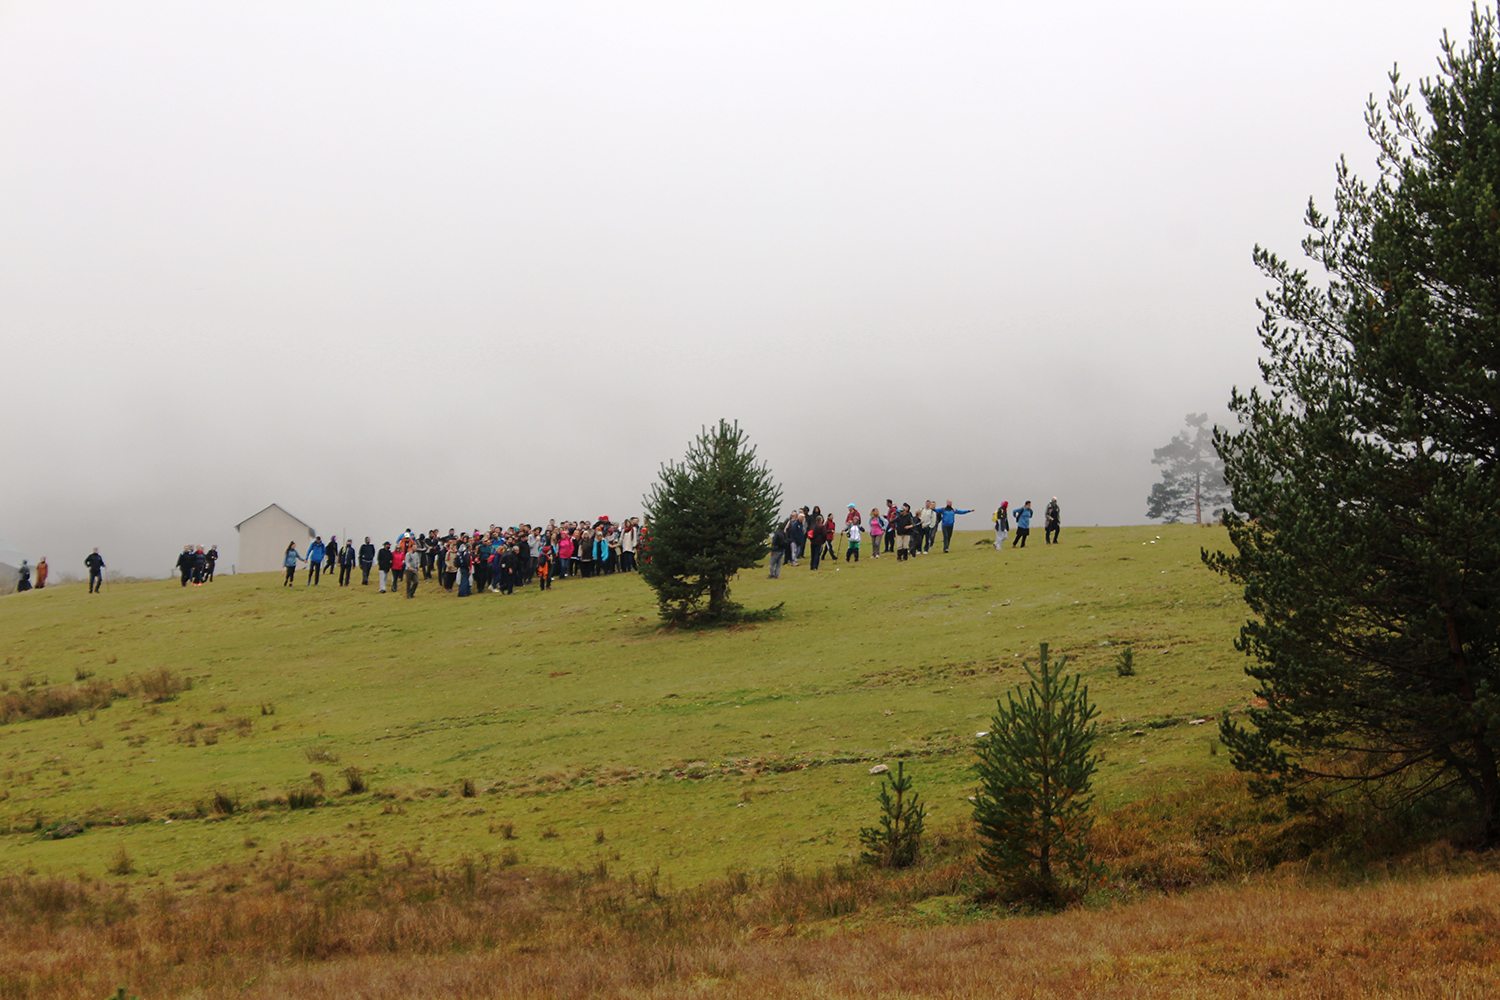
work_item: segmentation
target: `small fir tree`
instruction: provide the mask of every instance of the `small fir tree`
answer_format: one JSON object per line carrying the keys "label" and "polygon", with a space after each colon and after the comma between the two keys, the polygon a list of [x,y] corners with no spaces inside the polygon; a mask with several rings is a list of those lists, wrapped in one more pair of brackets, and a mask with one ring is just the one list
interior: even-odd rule
{"label": "small fir tree", "polygon": [[1011,897],[1053,907],[1077,898],[1079,884],[1097,875],[1085,841],[1093,822],[1091,780],[1098,766],[1096,717],[1098,713],[1077,675],[1063,677],[1066,656],[1054,665],[1043,642],[1036,670],[1026,665],[1030,688],[1019,688],[998,705],[989,733],[979,742],[977,771],[980,781],[973,816],[983,842],[978,863],[1006,887]]}
{"label": "small fir tree", "polygon": [[650,535],[648,558],[641,565],[641,576],[657,593],[661,618],[675,624],[724,621],[742,617],[740,606],[729,600],[729,582],[742,569],[753,567],[768,553],[767,540],[775,524],[782,495],[766,465],[755,462],[755,451],[738,425],[721,420],[716,427],[703,429],[680,464],[664,463],[658,481],[644,500]]}
{"label": "small fir tree", "polygon": [[861,828],[859,836],[864,848],[860,860],[886,868],[906,868],[919,859],[926,811],[913,787],[912,779],[904,774],[904,763],[898,762],[897,772],[882,781],[879,800],[881,814],[878,826]]}

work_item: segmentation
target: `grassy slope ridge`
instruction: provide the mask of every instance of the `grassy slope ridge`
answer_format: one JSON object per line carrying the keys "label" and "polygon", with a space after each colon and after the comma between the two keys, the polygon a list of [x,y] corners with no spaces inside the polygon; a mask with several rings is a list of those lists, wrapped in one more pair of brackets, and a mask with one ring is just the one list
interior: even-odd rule
{"label": "grassy slope ridge", "polygon": [[[956,533],[952,554],[788,569],[780,582],[747,571],[732,591],[749,608],[785,601],[786,618],[757,627],[698,633],[659,630],[651,593],[634,574],[458,600],[425,582],[412,602],[364,587],[281,587],[277,575],[224,577],[207,587],[181,589],[175,581],[118,585],[95,597],[74,587],[0,598],[1,679],[13,694],[27,681],[72,687],[81,670],[111,681],[163,668],[193,680],[193,688],[160,705],[129,697],[94,713],[0,725],[0,871],[101,872],[123,845],[146,876],[192,870],[291,843],[304,850],[418,852],[437,860],[512,847],[527,863],[574,867],[607,854],[615,870],[652,870],[682,885],[721,875],[727,866],[827,865],[856,851],[855,830],[875,817],[871,764],[906,755],[938,824],[968,815],[970,743],[1043,640],[1083,673],[1100,710],[1107,759],[1097,786],[1104,803],[1118,803],[1228,765],[1210,752],[1212,728],[1185,722],[1244,705],[1250,687],[1230,642],[1245,612],[1235,589],[1200,566],[1199,549],[1227,544],[1220,529],[1169,526],[1065,530],[1065,544],[994,552],[977,531]],[[310,771],[323,773],[330,796],[320,809],[253,808],[308,783]],[[192,816],[218,790],[250,807],[228,818]],[[68,818],[93,821],[88,834],[52,842],[36,830]],[[370,793],[345,796],[339,771],[354,764],[368,775]],[[1117,646],[1134,644],[1138,677],[1115,677]],[[459,796],[466,778],[479,795]]]}

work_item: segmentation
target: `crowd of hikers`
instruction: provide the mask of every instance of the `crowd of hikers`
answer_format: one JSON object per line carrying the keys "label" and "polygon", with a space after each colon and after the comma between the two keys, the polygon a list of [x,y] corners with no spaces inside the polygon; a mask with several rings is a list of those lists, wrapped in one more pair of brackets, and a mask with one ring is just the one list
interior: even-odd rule
{"label": "crowd of hikers", "polygon": [[[304,555],[290,542],[284,554],[285,586],[294,585],[299,562],[307,566],[305,585],[320,585],[322,574],[337,575],[337,586],[350,586],[356,567],[365,586],[376,571],[379,592],[403,592],[413,598],[420,581],[436,580],[438,586],[461,597],[484,592],[508,594],[534,583],[541,589],[550,589],[555,579],[592,577],[634,571],[649,546],[649,534],[638,517],[615,523],[603,515],[591,521],[551,521],[545,526],[491,527],[461,534],[451,527],[443,536],[435,528],[424,534],[409,530],[377,547],[368,535],[358,547],[349,539],[316,537]],[[865,551],[874,559],[894,553],[898,562],[930,553],[940,533],[943,553],[948,553],[957,517],[973,513],[972,509],[956,509],[951,500],[941,507],[929,500],[917,509],[888,500],[865,515],[850,503],[840,523],[836,514],[804,506],[778,525],[770,540],[769,576],[777,578],[783,565],[798,566],[806,555],[812,570],[825,558],[839,559],[838,542],[843,539],[843,561],[857,563]],[[1015,523],[1011,548],[1026,546],[1034,513],[1029,500],[1013,512],[1007,500],[991,513],[996,551],[1003,549]],[[217,547],[185,546],[176,563],[182,587],[212,582],[218,557]],[[1059,542],[1060,508],[1054,496],[1043,511],[1045,543]],[[90,593],[101,588],[104,563],[96,548],[86,559]],[[16,590],[32,590],[31,567],[23,561]],[[36,568],[36,589],[45,588],[48,570],[44,558]]]}
{"label": "crowd of hikers", "polygon": [[[824,514],[819,507],[803,507],[795,512],[772,534],[769,577],[777,578],[783,565],[797,566],[805,553],[809,553],[810,569],[816,570],[824,557],[838,558],[836,542],[841,536],[845,541],[843,561],[858,563],[864,550],[874,559],[893,552],[898,562],[930,553],[940,531],[945,554],[949,551],[957,516],[973,513],[972,509],[957,509],[950,499],[942,508],[929,499],[915,512],[909,503],[898,505],[888,498],[884,508],[872,507],[866,519],[856,504],[848,504],[841,524],[835,513]],[[1009,501],[1003,501],[992,515],[995,551],[1003,549],[1012,527]],[[1026,547],[1034,511],[1029,500],[1015,512],[1015,537],[1010,547]],[[1044,510],[1045,542],[1050,545],[1060,541],[1060,508],[1054,496]]]}
{"label": "crowd of hikers", "polygon": [[376,572],[379,593],[405,591],[407,598],[414,597],[420,581],[437,580],[437,585],[462,597],[484,592],[510,594],[519,586],[537,585],[541,590],[550,589],[554,580],[572,577],[585,578],[635,570],[646,540],[639,518],[631,517],[616,525],[606,515],[591,521],[552,521],[545,527],[524,524],[508,528],[494,526],[461,534],[451,527],[445,536],[432,529],[425,534],[407,529],[395,542],[385,541],[377,548],[368,535],[357,548],[349,538],[341,543],[335,535],[326,544],[318,535],[303,556],[291,542],[284,554],[285,586],[294,585],[299,562],[307,565],[306,585],[319,585],[322,574],[338,572],[338,586],[350,586],[356,566],[360,572],[360,585],[369,585],[371,572]]}
{"label": "crowd of hikers", "polygon": [[213,580],[218,556],[216,544],[205,551],[203,546],[187,545],[178,558],[176,564],[182,586],[199,586]]}

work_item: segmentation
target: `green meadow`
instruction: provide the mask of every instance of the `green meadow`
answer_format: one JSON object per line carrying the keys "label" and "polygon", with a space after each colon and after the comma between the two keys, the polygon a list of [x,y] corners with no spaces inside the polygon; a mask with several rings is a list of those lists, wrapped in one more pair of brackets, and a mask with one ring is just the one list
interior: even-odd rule
{"label": "green meadow", "polygon": [[[983,532],[957,532],[951,554],[788,568],[777,582],[754,570],[740,575],[732,594],[749,608],[785,603],[784,617],[761,625],[702,632],[661,629],[650,590],[633,574],[459,600],[425,581],[412,601],[359,586],[282,587],[279,574],[227,576],[199,589],[169,581],[111,585],[94,597],[77,585],[0,598],[0,698],[16,703],[108,682],[131,692],[105,707],[0,725],[0,871],[100,875],[125,851],[139,879],[169,879],[276,852],[417,856],[443,863],[479,853],[531,865],[651,873],[678,887],[741,871],[828,866],[858,854],[857,828],[875,820],[876,764],[906,761],[932,811],[929,829],[964,822],[973,786],[971,744],[1044,641],[1082,674],[1099,708],[1105,760],[1095,788],[1104,807],[1188,785],[1230,765],[1214,743],[1216,715],[1244,707],[1252,689],[1232,641],[1245,612],[1235,588],[1202,567],[1199,550],[1228,544],[1220,528],[1180,526],[1066,529],[1063,544],[994,551]],[[165,672],[192,686],[171,695],[140,682]],[[1134,648],[1136,677],[1117,677],[1114,663],[1125,645]],[[358,768],[367,790],[348,792],[345,769]],[[85,827],[76,837],[48,838],[68,820]],[[307,795],[312,807],[289,809],[288,794]]]}

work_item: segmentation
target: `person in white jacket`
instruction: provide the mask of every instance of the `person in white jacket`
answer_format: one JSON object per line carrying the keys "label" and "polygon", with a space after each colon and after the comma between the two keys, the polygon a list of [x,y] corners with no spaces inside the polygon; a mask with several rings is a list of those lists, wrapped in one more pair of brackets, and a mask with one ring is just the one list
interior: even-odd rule
{"label": "person in white jacket", "polygon": [[861,527],[857,520],[849,523],[846,528],[846,532],[848,539],[845,555],[846,563],[850,561],[859,562],[860,552],[860,545],[862,534]]}
{"label": "person in white jacket", "polygon": [[929,500],[924,505],[919,516],[919,521],[922,533],[916,554],[926,554],[930,549],[935,539],[939,519],[934,501]]}

